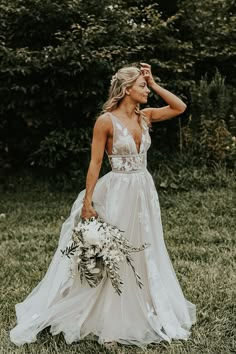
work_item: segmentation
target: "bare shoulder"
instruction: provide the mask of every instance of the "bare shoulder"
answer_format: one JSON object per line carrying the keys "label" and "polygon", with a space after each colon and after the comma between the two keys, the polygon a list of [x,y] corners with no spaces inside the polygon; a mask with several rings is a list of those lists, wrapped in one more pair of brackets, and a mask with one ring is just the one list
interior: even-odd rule
{"label": "bare shoulder", "polygon": [[95,124],[100,126],[98,127],[108,127],[108,128],[112,126],[112,122],[110,116],[108,112],[106,112],[97,117],[96,122]]}
{"label": "bare shoulder", "polygon": [[106,112],[97,117],[94,127],[94,130],[97,131],[99,131],[108,134],[112,131],[112,122],[109,113]]}

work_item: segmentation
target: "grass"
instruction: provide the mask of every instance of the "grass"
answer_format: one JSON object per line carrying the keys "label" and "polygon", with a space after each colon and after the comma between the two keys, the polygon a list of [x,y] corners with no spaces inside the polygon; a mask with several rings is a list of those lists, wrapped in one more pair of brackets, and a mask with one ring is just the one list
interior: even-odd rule
{"label": "grass", "polygon": [[[208,188],[194,188],[187,190],[165,190],[160,189],[159,193],[166,244],[179,280],[185,295],[189,300],[197,305],[197,324],[193,327],[191,338],[187,341],[174,341],[170,344],[163,342],[157,345],[151,345],[144,351],[151,354],[228,354],[236,352],[235,339],[236,312],[235,305],[235,249],[235,217],[236,211],[235,194],[235,178],[233,175],[227,179],[228,185],[213,187],[212,182]],[[84,341],[67,345],[64,340],[63,335],[51,336],[48,330],[41,332],[36,343],[19,347],[14,346],[9,340],[9,331],[15,324],[14,305],[24,299],[44,274],[56,248],[61,225],[68,215],[72,204],[77,195],[73,192],[51,191],[36,184],[34,188],[16,188],[10,189],[5,193],[1,192],[1,206],[0,212],[7,216],[0,218],[1,249],[0,256],[1,274],[0,272],[1,288],[0,298],[1,304],[0,341],[0,353],[33,354],[59,353],[63,354],[82,353],[109,353],[110,351],[91,341]],[[134,347],[119,346],[116,352],[126,354],[143,353],[141,349]]]}

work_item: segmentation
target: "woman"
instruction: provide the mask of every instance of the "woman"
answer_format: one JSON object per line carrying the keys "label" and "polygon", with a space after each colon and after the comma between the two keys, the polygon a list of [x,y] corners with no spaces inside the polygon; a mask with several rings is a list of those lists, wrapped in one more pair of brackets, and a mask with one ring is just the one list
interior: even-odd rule
{"label": "woman", "polygon": [[[153,180],[146,168],[146,154],[150,144],[149,127],[150,123],[165,120],[180,114],[185,110],[186,106],[178,97],[156,84],[153,78],[150,65],[142,63],[141,68],[127,67],[119,70],[112,78],[109,99],[105,104],[103,114],[97,118],[94,128],[91,155],[91,160],[87,174],[86,189],[80,193],[73,206],[70,217],[63,224],[58,248],[44,278],[25,300],[16,306],[18,324],[10,333],[11,340],[18,345],[35,341],[37,333],[49,325],[52,334],[63,332],[67,343],[79,340],[89,335],[94,337],[101,343],[119,343],[143,346],[149,343],[157,343],[162,340],[187,339],[190,334],[189,329],[196,320],[195,306],[185,299],[172,266],[164,243],[158,197]],[[120,271],[123,284],[121,297],[116,294],[109,281],[105,277],[96,288],[91,288],[86,284],[81,284],[79,278],[70,278],[69,261],[61,258],[60,252],[70,241],[73,227],[81,217],[85,219],[99,215],[107,222],[125,231],[126,236],[134,246],[139,246],[145,242],[150,243],[150,248],[133,256],[135,267],[143,282],[143,289],[138,288],[130,268],[125,262],[121,264]],[[140,110],[138,105],[147,103],[149,87],[162,97],[168,105],[162,108],[148,108]],[[105,150],[110,160],[112,171],[98,179]]]}

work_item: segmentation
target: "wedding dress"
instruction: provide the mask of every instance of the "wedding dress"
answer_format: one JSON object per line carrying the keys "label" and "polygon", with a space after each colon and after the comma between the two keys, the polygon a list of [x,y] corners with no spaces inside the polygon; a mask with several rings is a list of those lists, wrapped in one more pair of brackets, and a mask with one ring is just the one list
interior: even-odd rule
{"label": "wedding dress", "polygon": [[120,274],[123,281],[122,293],[120,296],[116,294],[109,279],[105,278],[96,288],[91,288],[86,282],[80,283],[79,277],[71,278],[69,267],[70,260],[66,257],[62,257],[61,251],[70,241],[73,228],[79,221],[85,189],[79,194],[73,206],[69,217],[62,226],[58,247],[45,276],[23,302],[16,305],[17,324],[10,332],[10,340],[17,345],[36,341],[37,334],[46,327],[50,326],[50,332],[54,335],[63,332],[66,342],[70,343],[86,338],[95,338],[100,343],[114,341],[124,344],[132,344],[140,346],[165,340],[169,342],[173,339],[188,339],[191,327],[196,321],[196,310],[195,305],[185,299],[168,255],[164,241],[158,196],[152,177],[146,168],[147,151],[151,143],[148,127],[143,124],[141,145],[138,152],[133,136],[118,118],[109,112],[113,125],[113,144],[112,155],[108,156],[112,170],[97,181],[93,196],[94,207],[100,216],[107,222],[116,226],[125,231],[125,235],[132,244],[137,247],[146,242],[152,244],[145,251],[132,254],[136,270],[141,277],[143,284],[142,290],[137,285],[132,270],[125,262],[120,265]]}

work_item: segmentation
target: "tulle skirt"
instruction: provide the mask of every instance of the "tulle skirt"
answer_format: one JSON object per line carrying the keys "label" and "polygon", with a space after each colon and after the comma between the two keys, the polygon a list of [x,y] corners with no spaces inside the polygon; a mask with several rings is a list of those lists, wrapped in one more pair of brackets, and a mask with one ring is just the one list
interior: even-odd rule
{"label": "tulle skirt", "polygon": [[133,254],[134,265],[143,282],[142,290],[138,287],[132,270],[125,262],[120,264],[120,273],[123,283],[121,296],[117,295],[111,285],[110,280],[105,277],[96,288],[92,288],[85,282],[81,283],[79,277],[71,278],[69,266],[70,260],[61,256],[61,250],[70,242],[73,228],[79,220],[85,191],[81,192],[74,203],[69,217],[62,226],[58,247],[44,277],[23,302],[16,305],[17,324],[10,332],[10,340],[17,345],[36,341],[38,332],[49,326],[53,336],[63,331],[66,342],[71,343],[87,337],[94,338],[101,344],[108,341],[114,341],[124,344],[134,344],[142,347],[150,343],[157,343],[163,340],[182,339],[187,340],[190,335],[190,328],[196,321],[196,310],[195,305],[185,299],[168,255],[164,241],[158,196],[153,180],[147,169],[138,172],[122,173],[110,172],[98,180],[93,195],[94,206],[99,215],[107,222],[114,225],[125,231],[125,235],[134,246],[139,246],[145,242],[152,244],[146,250]]}

